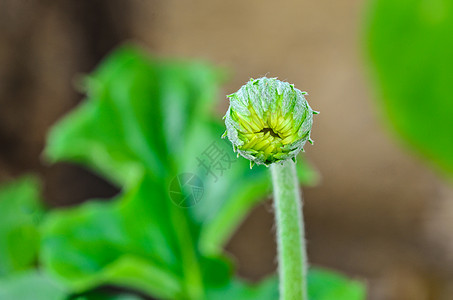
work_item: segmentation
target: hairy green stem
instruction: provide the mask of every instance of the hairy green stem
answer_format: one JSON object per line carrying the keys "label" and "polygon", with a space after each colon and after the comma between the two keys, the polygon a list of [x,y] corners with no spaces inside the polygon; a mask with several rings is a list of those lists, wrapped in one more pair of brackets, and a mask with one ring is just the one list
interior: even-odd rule
{"label": "hairy green stem", "polygon": [[274,203],[277,235],[278,255],[278,269],[280,284],[280,300],[307,300],[307,285],[306,281],[307,269],[306,254],[303,222],[302,213],[302,199],[299,190],[295,164],[292,160],[286,160],[281,164],[275,163],[271,165],[271,169],[274,193]]}

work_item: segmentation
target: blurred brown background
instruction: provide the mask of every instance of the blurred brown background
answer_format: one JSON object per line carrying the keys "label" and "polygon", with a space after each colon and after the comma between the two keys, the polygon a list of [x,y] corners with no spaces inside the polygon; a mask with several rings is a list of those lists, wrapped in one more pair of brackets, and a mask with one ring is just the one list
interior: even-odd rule
{"label": "blurred brown background", "polygon": [[[368,283],[369,299],[421,300],[428,299],[442,300],[453,299],[453,234],[451,228],[453,213],[453,190],[418,160],[401,147],[381,120],[373,100],[372,84],[368,83],[366,62],[361,49],[361,35],[365,2],[356,0],[330,1],[286,1],[150,0],[0,0],[0,182],[11,179],[25,172],[33,171],[42,175],[48,206],[68,206],[93,197],[109,197],[117,192],[116,188],[85,170],[69,164],[45,166],[40,158],[48,128],[83,98],[74,90],[74,82],[78,75],[91,71],[104,55],[117,45],[129,40],[138,42],[151,52],[164,56],[202,58],[233,70],[231,79],[224,88],[223,94],[234,92],[250,77],[269,76],[292,82],[299,88],[308,91],[310,104],[322,113],[316,117],[313,135],[316,145],[307,147],[307,156],[323,176],[317,187],[305,188],[305,212],[310,262],[315,264],[339,270]],[[237,258],[240,274],[255,281],[275,270],[275,251],[272,210],[269,201],[255,209],[228,245],[228,250]],[[226,108],[228,102],[219,94],[219,117]]]}

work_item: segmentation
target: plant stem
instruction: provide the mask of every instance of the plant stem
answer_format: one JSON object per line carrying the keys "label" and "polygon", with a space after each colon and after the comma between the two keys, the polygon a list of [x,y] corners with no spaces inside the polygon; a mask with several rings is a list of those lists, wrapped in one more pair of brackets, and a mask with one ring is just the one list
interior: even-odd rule
{"label": "plant stem", "polygon": [[173,205],[171,208],[171,216],[173,219],[173,223],[178,225],[176,227],[181,229],[181,231],[175,230],[176,235],[180,244],[181,264],[183,276],[183,284],[184,294],[180,296],[183,299],[204,299],[204,293],[201,270],[197,256],[194,250],[194,242],[191,237],[187,216],[180,208]]}
{"label": "plant stem", "polygon": [[302,199],[299,190],[295,164],[292,160],[287,160],[281,164],[277,163],[271,164],[271,169],[274,192],[274,201],[277,236],[280,289],[280,300],[307,300],[307,285],[306,281],[307,269],[306,254],[303,222],[302,213]]}

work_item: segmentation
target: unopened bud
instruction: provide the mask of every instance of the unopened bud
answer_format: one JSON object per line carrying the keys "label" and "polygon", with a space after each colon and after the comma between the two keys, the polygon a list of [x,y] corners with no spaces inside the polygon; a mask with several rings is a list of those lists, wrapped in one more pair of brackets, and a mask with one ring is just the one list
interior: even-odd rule
{"label": "unopened bud", "polygon": [[295,160],[296,155],[302,150],[306,142],[311,141],[310,136],[313,120],[313,114],[318,113],[311,109],[305,98],[306,93],[294,88],[294,85],[272,78],[252,79],[235,93],[228,95],[230,105],[225,117],[226,131],[224,135],[232,142],[234,150],[251,161],[251,167],[254,163],[267,165],[289,159]]}

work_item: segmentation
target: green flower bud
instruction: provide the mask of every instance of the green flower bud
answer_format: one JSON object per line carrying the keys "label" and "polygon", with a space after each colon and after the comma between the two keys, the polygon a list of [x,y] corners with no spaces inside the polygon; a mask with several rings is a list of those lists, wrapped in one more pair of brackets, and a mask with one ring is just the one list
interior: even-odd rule
{"label": "green flower bud", "polygon": [[225,117],[226,131],[223,136],[227,136],[233,145],[234,151],[251,161],[251,168],[254,163],[267,165],[289,159],[295,160],[296,155],[302,150],[307,140],[312,143],[310,136],[313,120],[313,114],[318,113],[311,109],[304,96],[307,93],[294,88],[294,85],[272,78],[252,79],[235,93],[227,96],[231,102]]}

